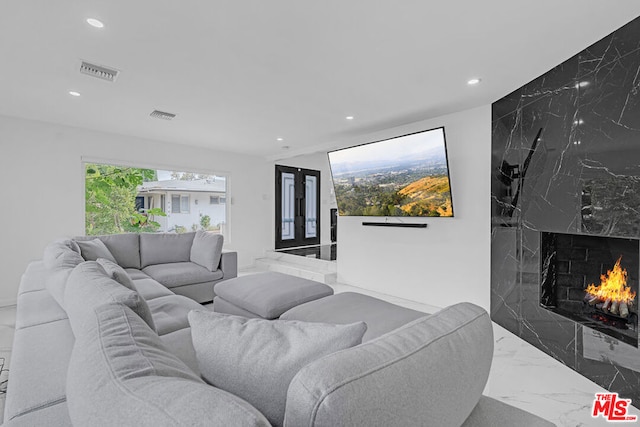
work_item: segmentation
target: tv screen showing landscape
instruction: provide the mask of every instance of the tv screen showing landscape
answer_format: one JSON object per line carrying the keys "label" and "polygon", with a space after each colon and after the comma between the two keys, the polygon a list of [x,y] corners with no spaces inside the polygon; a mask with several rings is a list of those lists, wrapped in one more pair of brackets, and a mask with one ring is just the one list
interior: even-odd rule
{"label": "tv screen showing landscape", "polygon": [[339,214],[345,216],[453,217],[453,211],[444,128],[434,129],[349,148],[333,151],[328,153]]}

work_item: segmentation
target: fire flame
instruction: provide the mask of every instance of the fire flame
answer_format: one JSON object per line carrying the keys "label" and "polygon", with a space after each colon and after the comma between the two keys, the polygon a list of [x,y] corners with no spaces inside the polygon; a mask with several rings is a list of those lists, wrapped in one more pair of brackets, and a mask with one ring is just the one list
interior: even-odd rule
{"label": "fire flame", "polygon": [[627,286],[627,271],[620,266],[622,255],[616,262],[612,270],[608,270],[606,275],[600,275],[601,281],[599,286],[592,284],[589,285],[586,290],[587,293],[604,301],[609,299],[613,302],[631,304],[635,298],[636,294],[631,288]]}

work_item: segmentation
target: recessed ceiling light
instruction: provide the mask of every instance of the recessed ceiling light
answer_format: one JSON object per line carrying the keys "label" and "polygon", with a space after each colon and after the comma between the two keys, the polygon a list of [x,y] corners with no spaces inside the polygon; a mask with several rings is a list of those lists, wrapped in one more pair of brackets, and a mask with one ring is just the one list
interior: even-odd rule
{"label": "recessed ceiling light", "polygon": [[346,116],[345,119],[348,120],[353,120],[354,118],[354,116]]}
{"label": "recessed ceiling light", "polygon": [[78,97],[82,95],[79,92],[75,91],[68,91],[69,95],[76,97]]}
{"label": "recessed ceiling light", "polygon": [[277,141],[283,141],[283,138],[279,137],[278,136]]}
{"label": "recessed ceiling light", "polygon": [[467,81],[468,86],[469,85],[476,85],[480,83],[481,81],[481,79],[477,78],[473,78]]}
{"label": "recessed ceiling light", "polygon": [[104,27],[104,23],[97,19],[93,18],[88,18],[86,21],[88,24],[96,28],[102,28]]}

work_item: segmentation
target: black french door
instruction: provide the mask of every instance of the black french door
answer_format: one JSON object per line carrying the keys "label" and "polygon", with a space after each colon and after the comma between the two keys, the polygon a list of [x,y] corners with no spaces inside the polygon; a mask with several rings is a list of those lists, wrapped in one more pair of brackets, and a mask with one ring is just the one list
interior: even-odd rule
{"label": "black french door", "polygon": [[276,231],[275,248],[279,249],[320,244],[320,171],[286,166],[276,165],[275,170],[276,199],[275,204],[276,213],[275,224]]}

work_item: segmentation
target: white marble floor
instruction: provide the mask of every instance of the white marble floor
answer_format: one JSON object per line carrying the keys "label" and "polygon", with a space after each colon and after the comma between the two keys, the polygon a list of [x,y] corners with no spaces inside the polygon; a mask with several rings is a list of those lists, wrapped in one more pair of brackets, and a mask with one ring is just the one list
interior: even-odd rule
{"label": "white marble floor", "polygon": [[[484,392],[487,395],[548,419],[560,427],[604,426],[610,424],[601,418],[593,419],[590,414],[595,393],[607,391],[494,323],[494,334],[495,346],[493,362],[488,382]],[[3,411],[8,367],[15,326],[15,307],[0,307],[0,411]],[[428,313],[436,312],[440,308],[341,284],[332,285],[336,293],[349,291],[367,294],[403,306]],[[640,411],[636,408],[632,408],[628,415],[637,415],[640,420]],[[242,274],[250,274],[255,271],[243,271]],[[517,419],[512,426],[518,426]],[[639,421],[630,425],[640,425]]]}

